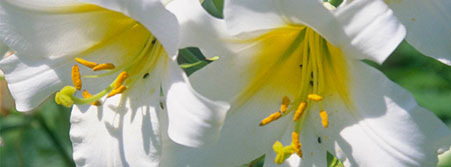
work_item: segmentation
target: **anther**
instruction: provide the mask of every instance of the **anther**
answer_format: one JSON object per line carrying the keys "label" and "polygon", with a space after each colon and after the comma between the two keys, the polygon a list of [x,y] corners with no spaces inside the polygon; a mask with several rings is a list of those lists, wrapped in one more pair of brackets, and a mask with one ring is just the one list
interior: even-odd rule
{"label": "anther", "polygon": [[304,156],[303,155],[301,148],[302,144],[300,142],[299,138],[299,134],[296,132],[292,132],[292,141],[293,147],[295,151],[296,154],[300,157]]}
{"label": "anther", "polygon": [[272,122],[276,120],[281,117],[281,113],[279,112],[275,112],[277,113],[274,113],[262,120],[260,124],[258,125],[263,126]]}
{"label": "anther", "polygon": [[128,77],[128,73],[124,71],[120,73],[116,79],[113,84],[113,89],[116,89],[123,85],[123,83]]}
{"label": "anther", "polygon": [[309,94],[308,97],[309,100],[316,101],[320,101],[324,98],[323,97],[317,94]]}
{"label": "anther", "polygon": [[328,119],[328,115],[326,111],[325,110],[321,110],[320,113],[320,115],[322,122],[323,127],[328,128],[329,123]]}
{"label": "anther", "polygon": [[122,85],[116,89],[114,89],[108,94],[107,98],[108,98],[121,93],[126,90],[126,87],[123,85]]}
{"label": "anther", "polygon": [[115,66],[113,64],[109,63],[104,63],[106,64],[101,64],[97,65],[92,68],[94,72],[95,71],[106,70],[111,70],[115,68]]}
{"label": "anther", "polygon": [[[89,98],[93,96],[86,90],[85,89],[82,93],[82,96],[85,98]],[[91,103],[91,105],[99,106],[102,104],[98,101]]]}
{"label": "anther", "polygon": [[298,107],[293,118],[294,121],[297,121],[302,115],[307,105],[307,103],[305,102],[301,102]]}
{"label": "anther", "polygon": [[78,65],[74,65],[72,68],[72,79],[74,87],[78,90],[81,90],[82,86],[81,76],[80,74]]}
{"label": "anther", "polygon": [[80,58],[75,58],[75,61],[87,67],[92,68],[93,68],[98,65],[97,63],[88,61]]}
{"label": "anther", "polygon": [[284,96],[282,100],[282,103],[280,107],[280,111],[281,113],[285,113],[288,109],[288,105],[290,104],[290,99],[286,96]]}

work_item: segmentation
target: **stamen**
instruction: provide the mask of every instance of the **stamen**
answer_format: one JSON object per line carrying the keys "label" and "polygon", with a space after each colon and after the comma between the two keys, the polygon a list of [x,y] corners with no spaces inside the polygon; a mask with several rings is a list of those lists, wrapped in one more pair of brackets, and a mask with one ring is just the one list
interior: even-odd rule
{"label": "stamen", "polygon": [[106,64],[101,64],[97,65],[92,68],[94,72],[95,71],[106,70],[111,70],[115,68],[114,64],[108,63],[104,63]]}
{"label": "stamen", "polygon": [[302,144],[300,142],[299,138],[299,134],[296,132],[292,132],[292,141],[293,147],[295,151],[295,152],[298,156],[302,158],[303,154],[301,148]]}
{"label": "stamen", "polygon": [[[85,98],[89,98],[93,96],[86,90],[85,89],[82,93],[82,96]],[[102,104],[98,101],[94,101],[96,102],[91,103],[91,105],[99,106]]]}
{"label": "stamen", "polygon": [[325,110],[321,110],[320,113],[320,115],[322,122],[323,127],[328,128],[329,123],[328,120],[328,115],[326,111]]}
{"label": "stamen", "polygon": [[307,105],[307,103],[305,102],[301,102],[298,107],[295,113],[293,120],[296,121],[301,117]]}
{"label": "stamen", "polygon": [[120,73],[116,79],[113,84],[113,89],[117,89],[122,86],[124,81],[128,78],[128,73],[125,71],[124,71]]}
{"label": "stamen", "polygon": [[81,90],[82,86],[81,76],[80,74],[78,65],[74,65],[72,68],[72,79],[74,87],[78,90]]}
{"label": "stamen", "polygon": [[290,104],[290,99],[286,96],[284,96],[282,100],[282,103],[280,107],[280,111],[281,113],[285,113],[288,109],[288,105]]}
{"label": "stamen", "polygon": [[313,101],[317,101],[317,102],[322,100],[323,98],[323,97],[317,94],[308,94],[308,99]]}
{"label": "stamen", "polygon": [[258,125],[263,126],[272,122],[276,120],[281,117],[281,113],[279,112],[275,112],[277,113],[274,113],[262,120],[260,124]]}
{"label": "stamen", "polygon": [[75,61],[87,67],[92,68],[93,68],[98,65],[97,63],[88,61],[80,58],[75,58]]}
{"label": "stamen", "polygon": [[108,98],[121,93],[126,90],[126,87],[123,85],[122,84],[119,88],[115,89],[114,89],[108,94],[107,98]]}

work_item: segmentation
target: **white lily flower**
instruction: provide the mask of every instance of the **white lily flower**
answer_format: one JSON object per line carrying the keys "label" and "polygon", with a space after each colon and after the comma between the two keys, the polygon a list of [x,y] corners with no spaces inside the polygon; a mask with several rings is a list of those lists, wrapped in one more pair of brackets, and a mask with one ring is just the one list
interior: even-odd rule
{"label": "white lily flower", "polygon": [[198,46],[206,56],[217,56],[221,58],[203,69],[193,74],[191,78],[197,90],[217,100],[229,101],[231,105],[218,144],[208,148],[193,149],[164,142],[164,154],[172,155],[170,159],[164,159],[161,163],[165,166],[236,166],[244,164],[266,153],[265,166],[275,166],[279,164],[286,166],[326,166],[326,150],[341,159],[348,166],[434,166],[437,162],[437,150],[449,148],[451,132],[435,115],[418,105],[411,94],[391,81],[380,72],[360,61],[367,58],[381,64],[405,37],[405,29],[393,14],[392,10],[381,0],[358,0],[342,5],[336,9],[317,0],[226,0],[224,7],[225,22],[209,16],[197,3],[186,1],[169,4],[168,9],[174,12],[185,28],[182,32],[182,46]]}
{"label": "white lily flower", "polygon": [[[228,105],[221,102],[214,102],[200,95],[193,90],[184,73],[175,62],[179,41],[179,25],[175,16],[167,10],[159,0],[86,0],[82,3],[74,0],[1,0],[0,5],[0,38],[18,53],[0,62],[0,67],[4,72],[12,94],[20,111],[29,111],[41,104],[47,97],[61,89],[57,94],[55,100],[59,103],[69,107],[74,104],[71,115],[71,127],[70,134],[74,149],[74,158],[77,166],[157,166],[161,153],[160,126],[169,124],[168,132],[171,139],[180,144],[196,147],[216,141]],[[169,121],[161,122],[160,95],[160,87],[163,95]]]}

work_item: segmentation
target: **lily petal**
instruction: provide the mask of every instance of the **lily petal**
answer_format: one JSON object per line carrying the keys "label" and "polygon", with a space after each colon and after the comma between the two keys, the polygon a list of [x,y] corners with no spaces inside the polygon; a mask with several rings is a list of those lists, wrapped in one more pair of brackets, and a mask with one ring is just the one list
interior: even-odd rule
{"label": "lily petal", "polygon": [[155,35],[162,44],[169,56],[173,59],[175,59],[177,55],[179,40],[179,26],[176,17],[165,8],[160,0],[133,0],[129,1],[117,0],[79,0],[81,1],[98,5],[108,9],[122,13],[138,21],[146,27],[151,33]]}
{"label": "lily petal", "polygon": [[[270,148],[277,139],[283,135],[287,126],[291,120],[291,117],[284,117],[263,127],[259,126],[260,121],[271,114],[271,108],[276,112],[280,106],[280,101],[267,101],[275,97],[283,98],[278,91],[274,91],[270,86],[256,94],[249,102],[237,109],[230,109],[234,112],[228,112],[219,140],[216,144],[211,146],[198,148],[192,148],[186,147],[172,143],[163,137],[163,158],[160,165],[169,167],[174,166],[214,166],[220,167],[239,166],[248,163],[252,160],[264,154]],[[232,102],[231,107],[235,107]]]}
{"label": "lily petal", "polygon": [[384,0],[393,10],[395,14],[399,19],[407,28],[407,33],[406,40],[418,50],[426,55],[434,58],[448,65],[451,65],[451,30],[450,32],[451,26],[449,23],[451,22],[451,14],[450,10],[451,6],[451,1],[445,0],[431,0],[427,1],[417,0],[402,1],[388,0]]}
{"label": "lily petal", "polygon": [[[329,130],[329,138],[335,139],[342,151],[346,154],[347,160],[352,166],[356,165],[369,166],[435,166],[437,162],[437,152],[439,148],[448,147],[451,143],[451,132],[435,115],[419,106],[415,101],[411,94],[385,77],[382,73],[361,62],[353,61],[349,61],[349,70],[351,74],[351,99],[354,105],[355,110],[346,108],[343,104],[328,107],[329,112],[336,112],[328,118],[331,120],[330,126],[337,130]],[[334,102],[324,102],[331,104]]]}
{"label": "lily petal", "polygon": [[[381,0],[361,0],[357,1],[353,1],[347,4],[341,6],[334,11],[334,14],[344,31],[345,35],[343,40],[337,45],[348,55],[359,55],[355,58],[362,59],[368,59],[376,62],[382,64],[385,60],[403,40],[406,33],[405,28],[397,19],[392,10]],[[324,38],[328,39],[328,35],[324,34]]]}
{"label": "lily petal", "polygon": [[224,20],[219,19],[215,18],[206,12],[202,7],[198,0],[177,0],[179,1],[174,1],[168,4],[167,8],[173,13],[175,14],[182,28],[180,34],[180,48],[202,46],[201,49],[204,55],[208,57],[218,56],[217,53],[225,53],[230,51],[226,48],[222,47],[227,37],[225,27]]}
{"label": "lily petal", "polygon": [[[66,83],[70,83],[71,81],[70,77],[63,74],[70,74],[70,68],[64,68],[72,65],[72,62],[66,61],[47,61],[40,59],[26,59],[22,60],[18,55],[13,55],[0,61],[0,66],[8,83],[8,86],[15,101],[17,111],[29,111],[35,108],[45,100],[49,96],[60,89]],[[44,81],[43,78],[47,78]]]}
{"label": "lily petal", "polygon": [[213,144],[218,140],[220,131],[224,121],[226,113],[229,108],[229,105],[223,102],[217,101],[212,101],[199,94],[192,88],[186,75],[174,61],[168,59],[167,64],[167,78],[166,82],[163,82],[163,88],[166,100],[169,122],[168,134],[171,139],[178,143],[192,147],[198,147],[204,145]]}
{"label": "lily petal", "polygon": [[160,110],[159,106],[160,92],[159,82],[157,69],[149,78],[137,81],[131,90],[104,100],[102,106],[84,105],[80,106],[74,105],[71,115],[71,126],[70,135],[74,151],[73,156],[77,166],[158,166],[159,160],[161,154],[160,127]]}

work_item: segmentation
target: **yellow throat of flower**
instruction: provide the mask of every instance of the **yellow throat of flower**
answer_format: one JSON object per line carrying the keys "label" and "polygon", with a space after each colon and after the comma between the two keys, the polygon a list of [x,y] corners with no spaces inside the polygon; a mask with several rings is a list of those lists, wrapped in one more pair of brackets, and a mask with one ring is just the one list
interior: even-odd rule
{"label": "yellow throat of flower", "polygon": [[323,109],[323,101],[334,94],[338,94],[341,99],[346,105],[350,105],[348,91],[347,87],[348,75],[344,58],[340,49],[332,45],[311,28],[301,25],[288,25],[288,26],[272,30],[262,35],[252,39],[242,42],[260,45],[260,50],[255,57],[255,61],[249,70],[255,72],[255,77],[246,89],[237,99],[237,104],[240,105],[246,101],[263,87],[268,86],[287,94],[282,98],[280,110],[272,114],[265,118],[260,122],[260,126],[264,126],[280,118],[290,114],[293,110],[294,131],[292,134],[292,142],[289,146],[284,146],[277,140],[273,147],[277,155],[275,162],[279,164],[283,163],[290,155],[295,153],[302,158],[302,145],[299,136],[301,132],[305,116],[313,106],[317,105],[319,109],[310,114],[318,114],[321,119],[321,123],[324,128],[330,127],[327,111]]}
{"label": "yellow throat of flower", "polygon": [[[108,31],[115,32],[110,36],[105,36],[105,38],[83,52],[74,59],[75,64],[72,68],[72,75],[73,86],[66,86],[56,94],[55,101],[59,104],[70,107],[74,104],[83,104],[101,105],[100,99],[106,96],[108,98],[123,93],[132,86],[139,79],[144,79],[148,78],[150,74],[155,67],[160,58],[167,58],[167,54],[158,40],[140,23],[124,15],[98,7],[91,5],[82,5],[77,7],[78,10],[88,9],[105,10],[112,13],[110,16],[120,20],[113,25],[109,25]],[[119,60],[119,64],[114,64],[110,62],[96,62],[83,59],[87,54],[94,52],[109,45],[115,41],[122,40],[125,38],[130,42],[121,42],[121,49],[127,50],[136,49],[125,53],[134,53],[130,55],[123,55],[118,58],[105,59],[106,61]],[[93,79],[116,75],[116,79],[103,90],[92,96],[86,89],[82,91],[82,98],[75,96],[75,93],[83,89],[82,79]],[[93,75],[81,75],[79,64],[84,68],[91,68]]]}

